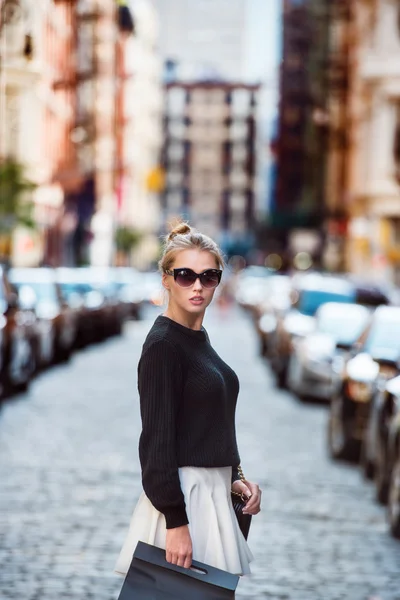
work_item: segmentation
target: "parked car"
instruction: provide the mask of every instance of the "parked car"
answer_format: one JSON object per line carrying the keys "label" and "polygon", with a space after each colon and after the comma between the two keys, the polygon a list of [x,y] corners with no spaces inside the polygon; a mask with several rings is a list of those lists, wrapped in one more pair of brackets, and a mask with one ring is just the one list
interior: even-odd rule
{"label": "parked car", "polygon": [[299,396],[312,397],[327,401],[331,400],[335,378],[334,369],[339,367],[349,354],[350,349],[365,329],[371,317],[371,310],[361,305],[345,303],[328,302],[319,307],[315,315],[315,328],[314,332],[294,342],[288,369],[288,387]]}
{"label": "parked car", "polygon": [[262,300],[254,309],[255,323],[259,341],[260,355],[269,357],[271,353],[271,342],[279,320],[291,307],[291,295],[292,285],[291,278],[286,275],[271,275],[266,281],[264,293]]}
{"label": "parked car", "polygon": [[355,298],[355,291],[353,285],[340,278],[325,276],[318,274],[311,274],[294,280],[292,293],[292,307],[278,316],[277,325],[271,337],[271,355],[270,359],[271,365],[276,374],[279,387],[286,387],[287,381],[288,367],[294,341],[303,338],[314,331],[316,326],[315,315],[319,307],[326,302],[353,302]]}
{"label": "parked car", "polygon": [[388,450],[387,454],[388,476],[388,517],[391,533],[395,538],[400,539],[400,382],[398,376],[389,390],[393,398],[394,409],[390,423],[390,427],[388,437]]}
{"label": "parked car", "polygon": [[253,313],[253,312],[266,296],[266,287],[273,272],[272,270],[262,266],[250,265],[238,273],[236,277],[236,284],[235,297],[238,304],[243,308]]}
{"label": "parked car", "polygon": [[398,366],[400,330],[400,308],[395,307],[381,306],[376,309],[372,318],[366,329],[354,345],[352,350],[351,357],[337,375],[331,402],[328,423],[328,448],[332,458],[359,458],[362,441],[366,433],[369,420],[372,399],[379,385],[396,375]]}
{"label": "parked car", "polygon": [[125,305],[120,298],[118,292],[118,287],[113,278],[112,269],[107,267],[82,267],[78,269],[81,278],[83,276],[90,285],[93,290],[99,292],[102,297],[102,301],[103,319],[101,325],[103,329],[103,333],[105,337],[121,334],[123,323],[126,317],[126,309]]}
{"label": "parked car", "polygon": [[388,504],[388,515],[391,531],[395,537],[400,538],[400,366],[398,362],[398,375],[384,384],[376,393],[372,402],[370,419],[365,437],[363,467],[367,476],[374,476],[378,501],[383,504]]}
{"label": "parked car", "polygon": [[64,300],[57,282],[54,269],[50,268],[12,268],[9,272],[10,281],[17,290],[22,301],[24,301],[23,295],[28,287],[33,291],[31,308],[35,310],[36,316],[39,321],[39,326],[43,334],[43,340],[51,336],[51,362],[58,362],[67,360],[71,355],[76,337],[76,313]]}
{"label": "parked car", "polygon": [[397,389],[400,383],[399,377],[400,373],[400,363],[397,361],[397,376],[378,386],[371,400],[370,412],[369,419],[362,443],[361,463],[364,473],[367,478],[374,478],[376,487],[377,499],[380,503],[386,503],[388,499],[388,495],[390,476],[389,459],[388,461],[391,423],[400,408],[397,403]]}
{"label": "parked car", "polygon": [[69,267],[60,267],[56,269],[56,278],[61,290],[62,294],[69,306],[75,307],[78,311],[76,341],[77,347],[83,347],[89,344],[99,342],[103,340],[107,337],[109,330],[108,318],[104,294],[92,284],[85,269]]}
{"label": "parked car", "polygon": [[4,267],[0,267],[0,398],[9,392],[19,389],[23,390],[27,388],[36,370],[35,349],[37,338],[36,320],[35,316],[31,311],[22,309],[19,304],[17,293],[10,284]]}
{"label": "parked car", "polygon": [[271,365],[276,373],[279,386],[283,387],[287,385],[288,366],[294,345],[294,341],[298,341],[315,331],[316,324],[315,315],[320,306],[328,302],[360,304],[369,307],[375,307],[389,302],[388,297],[376,286],[356,284],[338,276],[328,276],[316,273],[307,275],[296,276],[293,283],[292,298],[292,308],[278,318],[278,324],[271,338]]}
{"label": "parked car", "polygon": [[124,307],[125,316],[137,320],[140,318],[144,297],[142,289],[142,279],[141,275],[136,269],[129,267],[116,267],[112,269],[111,277],[115,285],[117,296]]}

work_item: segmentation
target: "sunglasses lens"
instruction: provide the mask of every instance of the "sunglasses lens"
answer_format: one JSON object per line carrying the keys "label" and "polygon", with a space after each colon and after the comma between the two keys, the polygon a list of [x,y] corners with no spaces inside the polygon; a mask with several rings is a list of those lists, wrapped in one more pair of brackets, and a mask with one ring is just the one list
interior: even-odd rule
{"label": "sunglasses lens", "polygon": [[175,279],[177,284],[182,287],[190,287],[194,282],[196,277],[194,273],[185,269],[182,269],[182,270],[178,272]]}
{"label": "sunglasses lens", "polygon": [[219,282],[219,276],[218,272],[212,270],[204,272],[201,277],[201,281],[202,285],[206,288],[213,288],[218,286]]}

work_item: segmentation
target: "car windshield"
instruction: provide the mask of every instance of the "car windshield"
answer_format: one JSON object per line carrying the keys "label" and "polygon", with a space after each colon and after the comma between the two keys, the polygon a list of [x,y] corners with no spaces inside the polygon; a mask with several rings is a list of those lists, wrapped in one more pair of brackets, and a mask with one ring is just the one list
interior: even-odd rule
{"label": "car windshield", "polygon": [[378,357],[385,358],[389,360],[397,360],[400,355],[400,318],[396,319],[387,319],[377,320],[373,323],[364,345],[364,350],[374,357]]}
{"label": "car windshield", "polygon": [[83,295],[89,293],[93,288],[89,284],[83,283],[73,283],[60,283],[60,286],[63,293],[67,298],[74,294],[81,294]]}
{"label": "car windshield", "polygon": [[327,334],[334,338],[336,342],[350,345],[355,342],[362,333],[366,326],[369,315],[369,311],[365,308],[349,305],[351,306],[343,306],[340,311],[339,307],[329,308],[322,307],[322,311],[318,316],[318,323],[317,327],[319,332]]}
{"label": "car windshield", "polygon": [[240,273],[240,277],[244,277],[245,278],[249,277],[256,278],[261,278],[270,277],[271,275],[271,270],[265,267],[259,266],[250,266],[246,268]]}
{"label": "car windshield", "polygon": [[309,289],[300,291],[298,300],[296,304],[297,309],[303,314],[309,316],[314,316],[318,308],[323,304],[329,302],[352,303],[355,298],[355,294],[351,293],[340,293],[331,291],[319,290],[307,290]]}
{"label": "car windshield", "polygon": [[17,282],[13,281],[13,285],[19,290],[23,286],[28,286],[33,289],[39,302],[49,302],[58,304],[57,294],[55,285],[51,282],[40,282],[36,281],[32,282],[25,282],[19,281]]}

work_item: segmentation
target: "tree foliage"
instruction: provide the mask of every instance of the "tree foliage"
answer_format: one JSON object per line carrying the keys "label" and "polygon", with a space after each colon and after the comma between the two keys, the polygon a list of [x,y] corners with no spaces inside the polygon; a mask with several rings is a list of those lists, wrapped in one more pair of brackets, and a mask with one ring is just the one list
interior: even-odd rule
{"label": "tree foliage", "polygon": [[37,185],[25,178],[23,166],[12,159],[0,160],[0,233],[10,233],[19,225],[23,225],[29,228],[35,228],[35,222],[33,216],[33,202],[28,199],[27,195],[35,189]]}
{"label": "tree foliage", "polygon": [[116,229],[115,235],[115,245],[117,250],[124,253],[128,253],[132,250],[138,245],[142,238],[142,233],[135,229],[130,227],[125,226],[121,226]]}

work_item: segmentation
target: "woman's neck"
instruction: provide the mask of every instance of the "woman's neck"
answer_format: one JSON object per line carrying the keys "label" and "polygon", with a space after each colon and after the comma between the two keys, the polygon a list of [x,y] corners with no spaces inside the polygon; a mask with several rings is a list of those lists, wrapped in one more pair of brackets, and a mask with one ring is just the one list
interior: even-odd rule
{"label": "woman's neck", "polygon": [[194,315],[183,311],[177,307],[169,305],[162,315],[169,318],[173,320],[183,326],[195,330],[201,330],[204,317],[204,313]]}

